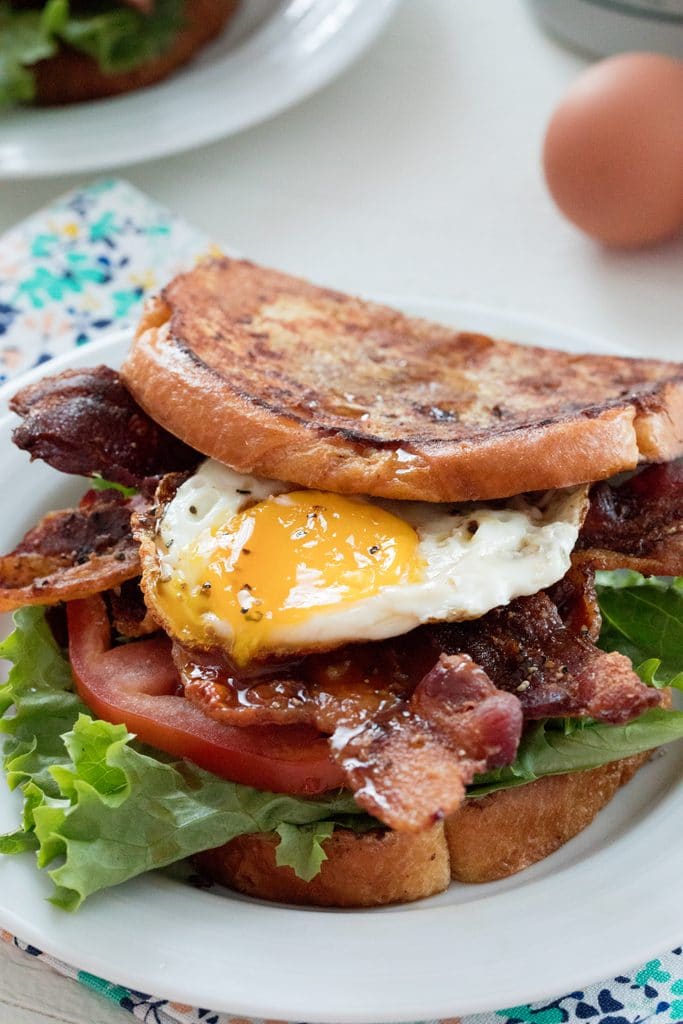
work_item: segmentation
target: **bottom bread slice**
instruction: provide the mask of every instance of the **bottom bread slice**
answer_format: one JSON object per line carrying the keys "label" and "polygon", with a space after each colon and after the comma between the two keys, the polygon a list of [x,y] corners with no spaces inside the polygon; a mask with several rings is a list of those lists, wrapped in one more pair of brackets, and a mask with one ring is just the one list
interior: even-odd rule
{"label": "bottom bread slice", "polygon": [[649,758],[645,753],[587,771],[544,778],[517,788],[500,791],[479,799],[471,799],[447,821],[419,834],[380,830],[359,834],[339,828],[323,845],[327,856],[318,875],[310,882],[301,881],[290,867],[277,867],[275,859],[278,836],[263,833],[239,837],[224,846],[201,853],[194,858],[195,867],[204,877],[253,897],[288,903],[340,907],[366,907],[421,899],[445,890],[452,878],[462,882],[485,882],[507,877],[548,856],[584,828]]}
{"label": "bottom bread slice", "polygon": [[290,867],[276,867],[275,853],[278,836],[263,833],[239,837],[226,845],[197,855],[193,862],[202,875],[248,895],[274,901],[332,907],[361,907],[413,901],[444,890],[450,882],[449,859],[443,825],[439,825],[427,831],[418,833],[402,833],[385,830],[377,830],[361,834],[343,829],[336,830],[323,844],[327,857],[319,874],[309,883],[299,879]]}

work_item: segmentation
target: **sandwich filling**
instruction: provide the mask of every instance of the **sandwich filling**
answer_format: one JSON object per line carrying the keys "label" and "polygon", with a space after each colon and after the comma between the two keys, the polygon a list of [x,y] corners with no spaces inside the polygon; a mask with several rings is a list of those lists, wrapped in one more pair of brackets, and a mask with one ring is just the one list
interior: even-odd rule
{"label": "sandwich filling", "polygon": [[104,74],[111,75],[131,72],[166,52],[184,25],[185,0],[150,0],[149,4],[134,0],[103,0],[99,3],[88,0],[48,0],[42,3],[27,3],[22,0],[3,0],[0,4],[0,105],[31,102],[36,95],[35,65],[56,55],[61,46],[66,46],[93,59]]}
{"label": "sandwich filling", "polygon": [[[157,426],[136,404],[113,371],[101,368],[62,374],[25,389],[11,403],[23,421],[14,434],[18,445],[63,471],[108,477],[85,495],[78,508],[46,515],[0,563],[0,608],[66,602],[66,624],[57,620],[53,635],[40,608],[23,610],[1,653],[15,664],[0,701],[10,739],[5,761],[11,783],[25,790],[23,828],[0,840],[0,851],[36,850],[58,886],[56,901],[72,909],[95,890],[250,832],[278,832],[278,861],[310,879],[325,859],[324,841],[335,827],[421,831],[452,814],[463,801],[549,775],[586,769],[645,751],[683,735],[683,713],[669,710],[661,688],[682,683],[683,592],[679,582],[604,575],[595,587],[593,567],[615,557],[621,569],[645,557],[651,570],[683,575],[682,463],[648,468],[628,479],[491,502],[447,505],[346,496],[243,475],[200,456]],[[70,667],[55,641],[67,625]]]}

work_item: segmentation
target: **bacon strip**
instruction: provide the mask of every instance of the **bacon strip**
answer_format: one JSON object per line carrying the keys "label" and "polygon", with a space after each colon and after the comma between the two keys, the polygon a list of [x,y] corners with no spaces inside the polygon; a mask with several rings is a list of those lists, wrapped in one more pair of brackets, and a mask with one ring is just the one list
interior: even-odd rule
{"label": "bacon strip", "polygon": [[455,810],[464,798],[465,787],[477,773],[514,760],[522,728],[522,710],[516,696],[498,691],[482,671],[465,656],[442,658],[425,676],[423,667],[434,662],[432,645],[416,634],[410,651],[402,658],[403,637],[399,642],[363,645],[326,656],[311,657],[294,666],[271,669],[271,673],[238,678],[219,654],[207,655],[174,645],[174,657],[183,681],[185,696],[212,717],[231,725],[284,724],[307,723],[330,735],[331,749],[360,805],[395,830],[421,830]]}
{"label": "bacon strip", "polygon": [[444,652],[466,652],[482,667],[497,687],[516,694],[520,699],[526,720],[550,717],[587,717],[616,724],[627,722],[661,703],[661,695],[640,680],[627,657],[617,653],[606,653],[598,649],[585,634],[575,634],[562,620],[557,607],[546,593],[517,599],[507,606],[493,611],[478,620],[433,627],[436,642]]}
{"label": "bacon strip", "polygon": [[339,719],[352,713],[366,718],[398,707],[413,691],[417,684],[433,665],[438,655],[430,644],[421,643],[419,632],[395,640],[344,647],[325,654],[310,656],[291,663],[260,666],[251,670],[235,670],[220,651],[203,652],[175,644],[173,650],[174,659],[183,680],[186,697],[198,705],[210,716],[231,725],[310,724],[327,733],[333,733]]}
{"label": "bacon strip", "polygon": [[12,552],[0,558],[0,611],[11,611],[28,604],[48,604],[77,599],[117,586],[140,573],[138,544],[132,537],[130,526],[131,511],[145,504],[140,496],[129,500],[115,490],[91,491],[86,493],[78,508],[49,513],[27,534]]}
{"label": "bacon strip", "polygon": [[231,673],[222,657],[175,647],[175,657],[185,685],[186,696],[213,717],[237,725],[296,722],[314,724],[323,731],[333,733],[340,713],[361,703],[367,718],[398,706],[410,696],[440,654],[467,654],[481,667],[499,690],[512,693],[520,700],[526,719],[550,717],[590,717],[613,723],[629,721],[660,702],[660,693],[643,684],[624,655],[600,651],[593,642],[599,632],[600,619],[589,575],[575,570],[552,590],[555,602],[545,593],[518,599],[473,621],[426,627],[390,641],[346,647],[326,655],[311,656],[289,666],[272,666],[250,676]]}
{"label": "bacon strip", "polygon": [[630,568],[648,574],[683,575],[683,459],[671,463],[649,466],[623,483],[617,484],[607,481],[596,484],[591,488],[589,511],[583,526],[574,558],[575,563],[586,562],[600,569]]}
{"label": "bacon strip", "polygon": [[435,730],[459,756],[491,769],[511,763],[516,755],[522,723],[522,707],[517,697],[497,689],[482,668],[474,663],[467,654],[441,655],[433,669],[421,680],[410,699],[409,707]]}
{"label": "bacon strip", "polygon": [[13,441],[20,448],[29,452],[32,459],[40,458],[62,472],[90,476],[97,473],[109,480],[128,486],[153,488],[162,474],[195,468],[200,458],[199,454],[156,424],[138,405],[124,386],[118,374],[105,365],[89,369],[65,371],[24,388],[10,401],[10,408],[24,420],[13,432]]}
{"label": "bacon strip", "polygon": [[118,635],[131,639],[149,635],[160,630],[160,627],[145,605],[139,577],[135,577],[125,581],[105,594],[109,608],[114,629]]}
{"label": "bacon strip", "polygon": [[407,704],[394,713],[381,713],[357,727],[338,726],[330,741],[333,754],[340,764],[357,801],[363,808],[394,829],[419,831],[452,814],[464,799],[466,787],[477,774],[513,761],[519,744],[523,722],[521,705],[514,695],[498,691],[480,667],[464,654],[449,657],[443,656],[419,684]]}
{"label": "bacon strip", "polygon": [[595,571],[588,563],[574,564],[563,578],[547,590],[548,595],[557,608],[561,619],[571,633],[581,636],[597,644],[601,631],[602,619],[595,583]]}

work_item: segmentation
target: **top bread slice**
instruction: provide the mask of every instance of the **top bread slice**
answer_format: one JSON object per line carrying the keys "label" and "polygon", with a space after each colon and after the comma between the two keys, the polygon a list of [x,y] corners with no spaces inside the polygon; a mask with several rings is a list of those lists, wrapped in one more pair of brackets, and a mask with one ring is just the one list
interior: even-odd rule
{"label": "top bread slice", "polygon": [[165,52],[129,71],[110,74],[102,71],[96,60],[81,52],[66,46],[61,47],[55,56],[43,60],[32,66],[36,83],[36,102],[41,105],[61,105],[115,96],[148,86],[160,81],[191,60],[197,51],[220,32],[237,6],[238,0],[187,0],[185,24],[169,47]]}
{"label": "top bread slice", "polygon": [[122,373],[134,397],[156,421],[199,451],[244,472],[337,492],[440,502],[501,498],[527,491],[567,486],[605,478],[645,461],[667,461],[683,453],[683,365],[653,360],[571,354],[497,340],[425,321],[246,262],[225,258],[205,263],[172,281],[146,310]]}

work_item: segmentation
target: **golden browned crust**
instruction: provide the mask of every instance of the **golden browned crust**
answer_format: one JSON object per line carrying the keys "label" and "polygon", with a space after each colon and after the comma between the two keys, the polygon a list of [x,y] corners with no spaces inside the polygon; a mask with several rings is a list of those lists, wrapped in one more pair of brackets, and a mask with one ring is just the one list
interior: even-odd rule
{"label": "golden browned crust", "polygon": [[277,867],[275,862],[276,836],[264,834],[240,837],[220,848],[197,855],[193,861],[201,873],[214,880],[249,895],[273,901],[322,906],[348,907],[375,906],[398,902],[410,902],[443,891],[450,882],[448,854],[442,824],[417,835],[380,830],[359,834],[344,830],[337,830],[323,845],[327,856],[318,875],[310,883],[300,880],[289,867]]}
{"label": "golden browned crust", "polygon": [[129,72],[116,74],[104,74],[95,61],[86,55],[65,46],[53,57],[42,61],[33,66],[36,83],[36,101],[42,105],[60,105],[110,97],[145,87],[162,80],[191,59],[198,50],[219,33],[236,8],[238,0],[191,0],[187,5],[187,23],[170,48],[165,53]]}
{"label": "golden browned crust", "polygon": [[147,309],[122,373],[135,398],[154,419],[198,450],[242,471],[338,492],[434,501],[486,499],[597,480],[636,466],[640,460],[667,459],[683,451],[683,365],[606,356],[576,356],[462,333],[241,261],[224,259],[210,262],[174,280]]}
{"label": "golden browned crust", "polygon": [[338,830],[323,844],[327,857],[318,876],[308,883],[298,879],[291,868],[275,866],[276,836],[263,834],[240,837],[222,847],[198,855],[193,862],[205,877],[251,896],[274,901],[322,906],[359,907],[411,901],[439,893],[447,887],[451,877],[461,882],[486,882],[509,876],[546,857],[587,826],[647,759],[647,753],[583,772],[546,778],[514,789],[501,791],[467,803],[444,823],[423,833],[372,832],[361,834]]}
{"label": "golden browned crust", "polygon": [[537,862],[552,853],[590,824],[599,811],[610,801],[620,787],[628,782],[650,755],[646,753],[583,772],[547,777],[518,788],[500,791],[477,800],[469,800],[447,821],[445,833],[449,849],[452,878],[462,882],[482,883],[507,877]]}

